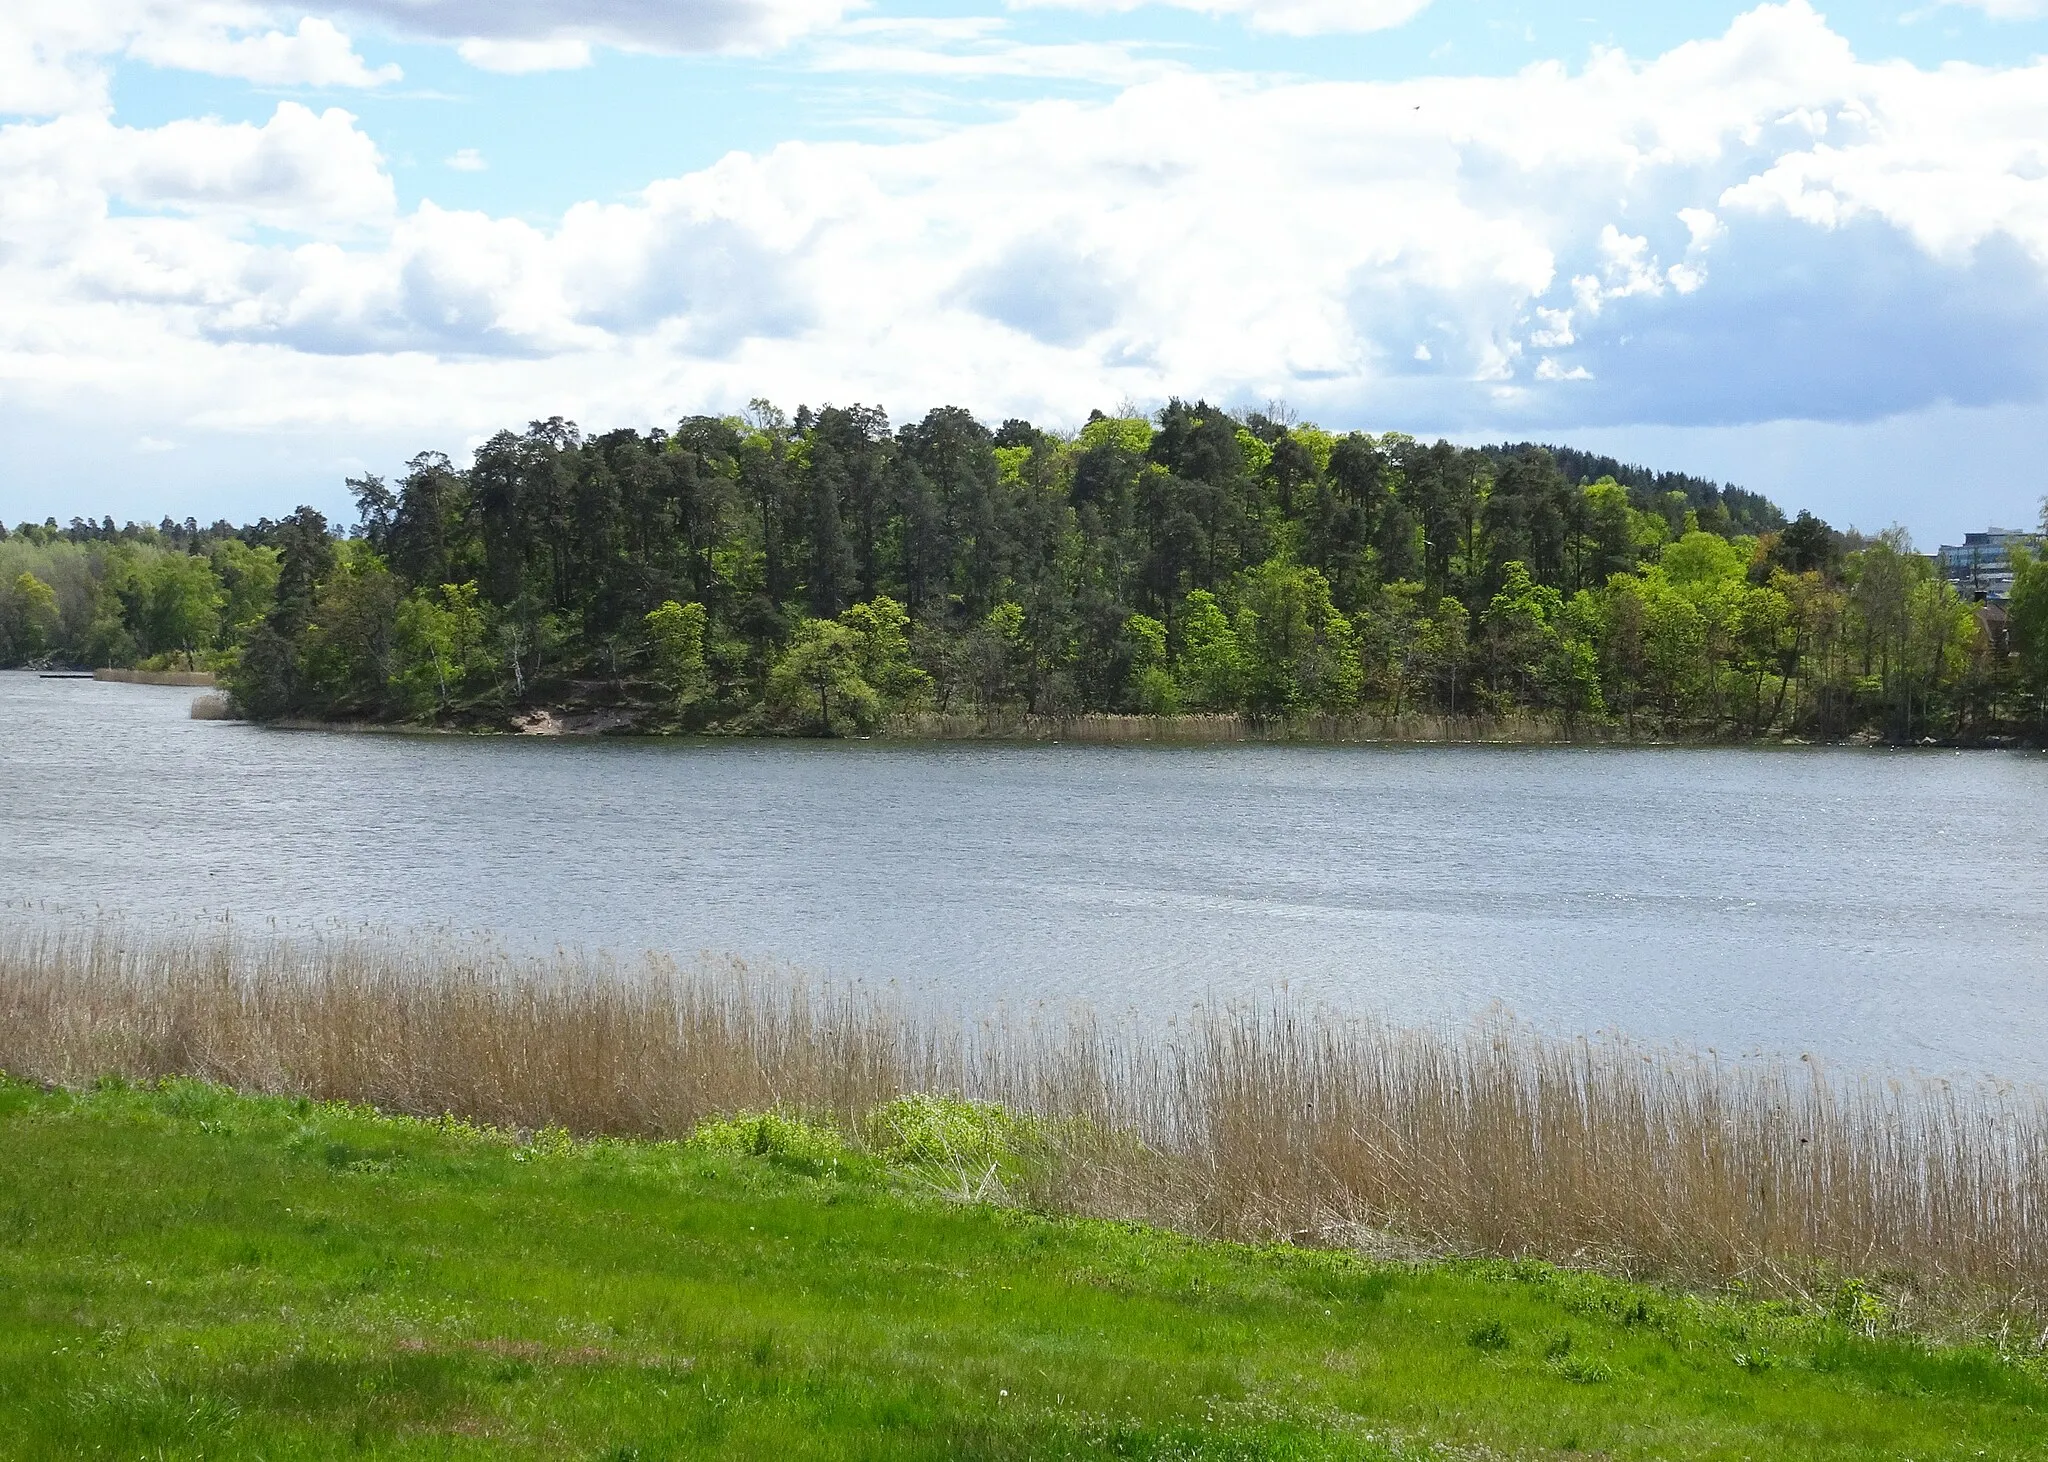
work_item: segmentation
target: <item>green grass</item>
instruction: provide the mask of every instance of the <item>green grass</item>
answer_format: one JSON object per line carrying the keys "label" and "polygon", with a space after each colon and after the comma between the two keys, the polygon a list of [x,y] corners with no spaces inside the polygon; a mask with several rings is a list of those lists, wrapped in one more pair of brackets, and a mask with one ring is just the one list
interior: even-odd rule
{"label": "green grass", "polygon": [[729,1124],[693,1144],[536,1142],[181,1082],[71,1094],[0,1084],[0,1454],[24,1457],[967,1457],[1253,1458],[1597,1455],[1650,1458],[2003,1458],[2048,1454],[2048,1373],[2038,1358],[1865,1335],[1851,1303],[1841,1318],[1675,1294],[1539,1265],[1395,1266],[1339,1254],[1197,1243],[1159,1231],[949,1203],[916,1165],[884,1165],[775,1124]]}

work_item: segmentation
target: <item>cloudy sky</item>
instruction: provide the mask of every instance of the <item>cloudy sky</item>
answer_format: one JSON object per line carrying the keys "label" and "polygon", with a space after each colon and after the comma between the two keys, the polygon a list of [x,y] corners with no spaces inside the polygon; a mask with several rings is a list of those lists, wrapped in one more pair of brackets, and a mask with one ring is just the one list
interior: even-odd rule
{"label": "cloudy sky", "polygon": [[1570,442],[1737,481],[1846,525],[1906,524],[1922,543],[2038,517],[2048,402],[2048,0],[1866,0],[1832,7],[1586,0],[414,0],[7,0],[0,8],[0,516],[241,517],[347,503],[340,479],[434,446],[458,455],[494,428],[558,412],[593,428],[660,423],[767,395],[787,405],[879,401],[899,422],[941,403],[1071,425],[1094,407],[1201,394],[1236,406],[1279,398],[1328,427]]}

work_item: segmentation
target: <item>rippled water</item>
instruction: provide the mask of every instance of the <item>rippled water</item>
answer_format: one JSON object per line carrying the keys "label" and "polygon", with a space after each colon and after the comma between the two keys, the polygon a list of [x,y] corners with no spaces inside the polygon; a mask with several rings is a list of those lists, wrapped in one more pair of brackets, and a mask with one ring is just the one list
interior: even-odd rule
{"label": "rippled water", "polygon": [[10,918],[47,910],[185,917],[229,912],[246,927],[365,924],[486,929],[512,941],[738,953],[905,985],[971,1009],[1080,1000],[1149,1017],[1204,995],[1292,994],[1397,1019],[1466,1019],[1498,1004],[1551,1032],[1615,1029],[1740,1052],[1818,1052],[1841,1062],[2048,1079],[2048,758],[2025,754],[1836,750],[1171,748],[754,742],[659,744],[283,732],[187,719],[191,691],[0,675],[0,884]]}

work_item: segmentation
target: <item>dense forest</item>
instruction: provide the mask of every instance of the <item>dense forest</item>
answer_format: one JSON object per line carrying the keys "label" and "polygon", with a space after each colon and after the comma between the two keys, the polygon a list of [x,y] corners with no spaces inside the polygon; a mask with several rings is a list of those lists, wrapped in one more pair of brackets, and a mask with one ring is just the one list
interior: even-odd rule
{"label": "dense forest", "polygon": [[2040,727],[2048,686],[2048,568],[2026,563],[2003,611],[1968,604],[1897,531],[1865,539],[1726,485],[1533,443],[1472,449],[1393,434],[1332,434],[1273,410],[1238,414],[1177,399],[1151,417],[1095,414],[1077,433],[1051,433],[1014,419],[995,429],[950,406],[894,431],[881,410],[860,406],[684,419],[674,430],[586,435],[559,417],[490,438],[465,467],[427,451],[397,481],[351,480],[360,520],[344,533],[311,508],[248,526],[0,525],[0,663],[213,667],[246,716],[506,727],[537,708],[611,708],[611,724],[649,731],[832,733],[1058,722],[1086,713],[1237,715],[1246,722],[1395,733],[1433,717],[1548,726],[1564,735],[1978,738]]}

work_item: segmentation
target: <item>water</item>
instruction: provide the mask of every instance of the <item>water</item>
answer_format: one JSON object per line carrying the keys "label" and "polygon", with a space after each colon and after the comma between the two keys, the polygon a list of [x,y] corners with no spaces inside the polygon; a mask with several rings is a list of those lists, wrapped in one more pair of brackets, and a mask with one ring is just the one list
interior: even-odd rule
{"label": "water", "polygon": [[488,930],[514,943],[725,951],[905,986],[971,1010],[1073,1003],[1156,1017],[1204,996],[1290,995],[1398,1020],[1466,1020],[1498,1007],[1557,1034],[1614,1030],[1745,1054],[1818,1052],[1835,1064],[2048,1080],[2048,758],[2014,753],[1769,750],[992,746],[760,742],[652,744],[285,732],[187,718],[192,691],[0,675],[0,899],[11,918],[49,910],[186,920],[229,912],[242,927],[430,926]]}

